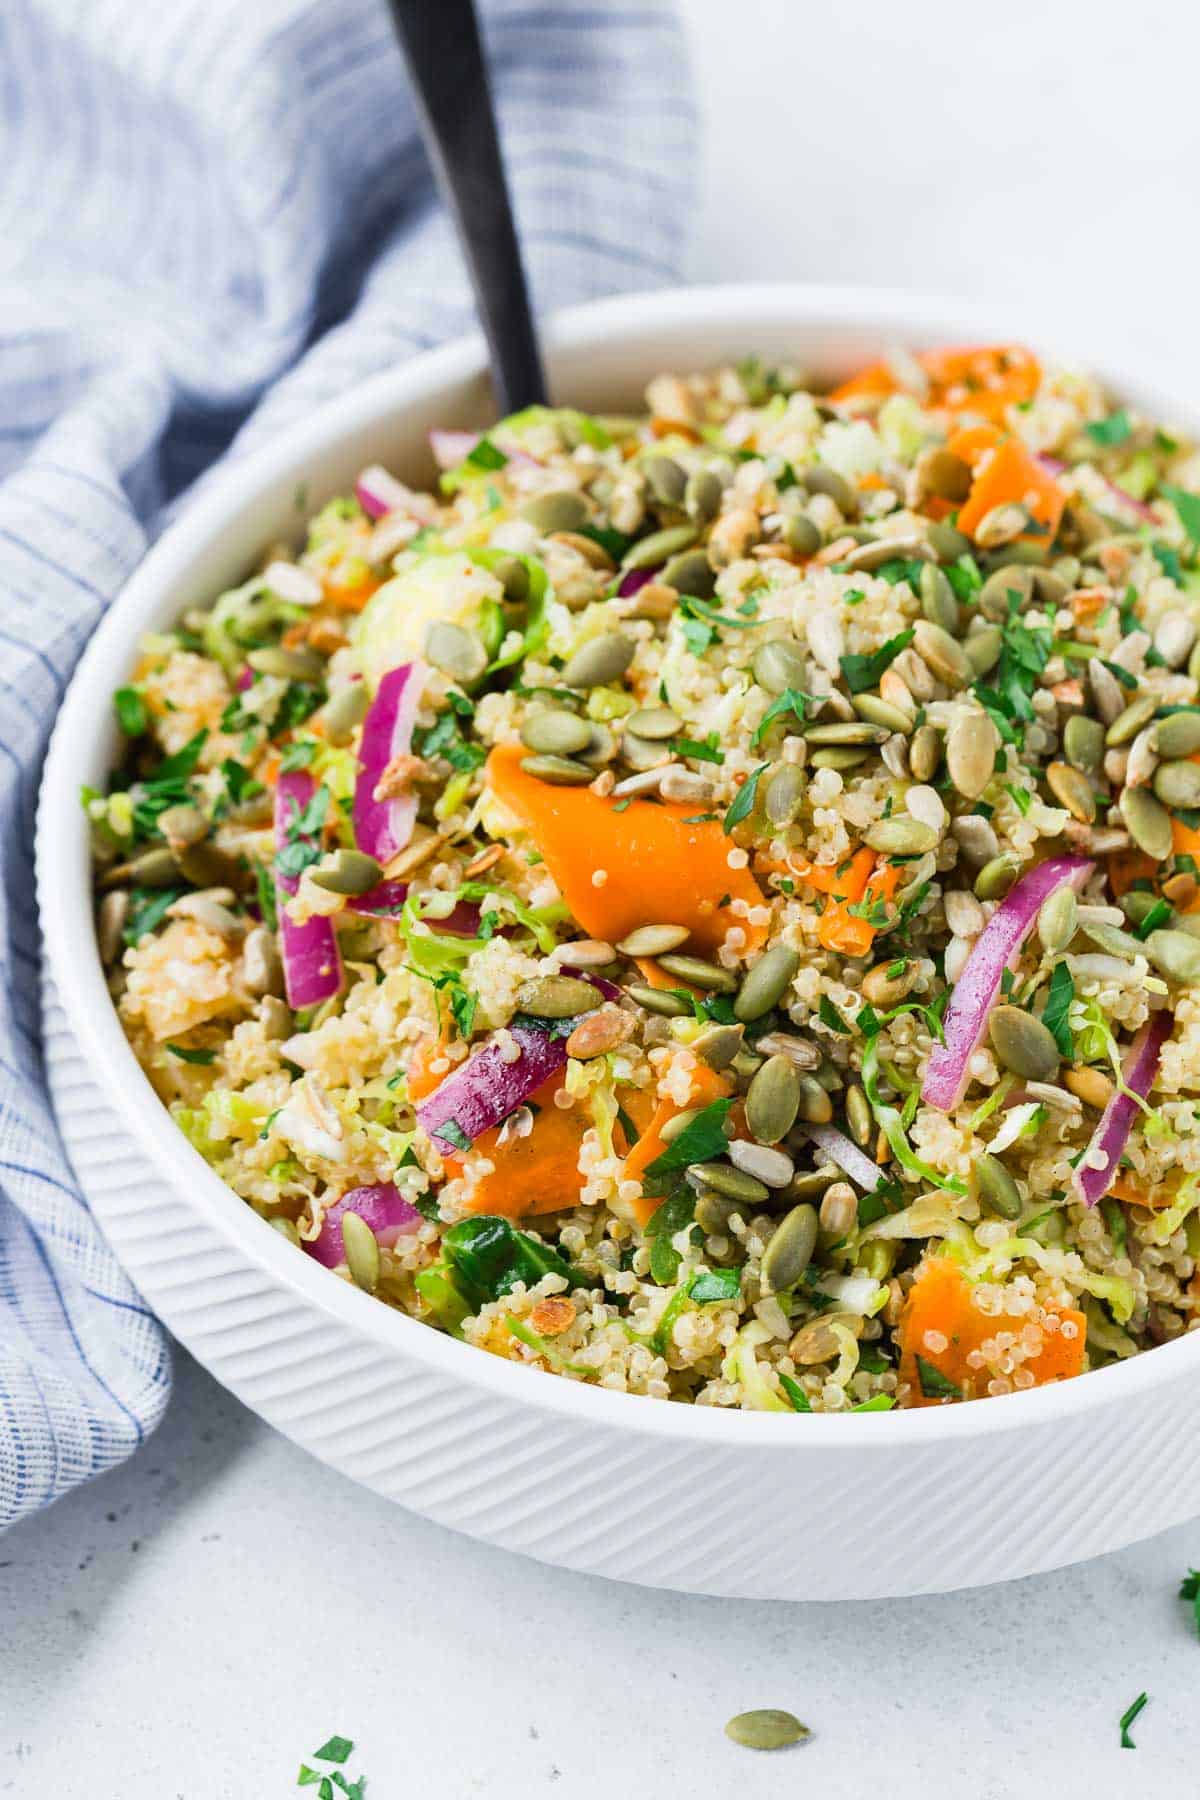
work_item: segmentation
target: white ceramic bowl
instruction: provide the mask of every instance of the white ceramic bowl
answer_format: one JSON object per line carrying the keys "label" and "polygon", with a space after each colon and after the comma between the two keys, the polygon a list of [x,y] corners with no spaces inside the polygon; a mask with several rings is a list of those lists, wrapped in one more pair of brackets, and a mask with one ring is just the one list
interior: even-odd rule
{"label": "white ceramic bowl", "polygon": [[[415,477],[430,474],[424,435],[431,426],[487,422],[483,347],[470,339],[354,388],[290,434],[212,481],[147,558],[98,631],[67,694],[49,754],[38,817],[38,887],[49,969],[45,1051],[60,1124],[80,1180],[126,1268],[175,1335],[244,1402],[309,1450],[374,1490],[442,1523],[558,1564],[643,1583],[732,1596],[841,1599],[933,1591],[1015,1577],[1113,1549],[1200,1512],[1200,1333],[1064,1385],[958,1407],[855,1417],[798,1417],[676,1406],[582,1387],[479,1352],[376,1303],[294,1250],[222,1184],[180,1134],[150,1088],[118,1027],[94,944],[80,783],[102,783],[116,747],[109,695],[126,677],[141,633],[171,623],[185,606],[239,580],[264,542],[294,527],[296,485],[306,482],[310,505],[347,488],[360,466],[377,459]],[[1015,322],[960,305],[878,293],[761,286],[686,291],[602,302],[559,316],[547,332],[555,395],[589,409],[633,405],[654,371],[696,369],[754,352],[836,376],[890,346],[1016,335]],[[1200,413],[1149,392],[1145,382],[1109,373],[1117,391],[1200,433]]]}

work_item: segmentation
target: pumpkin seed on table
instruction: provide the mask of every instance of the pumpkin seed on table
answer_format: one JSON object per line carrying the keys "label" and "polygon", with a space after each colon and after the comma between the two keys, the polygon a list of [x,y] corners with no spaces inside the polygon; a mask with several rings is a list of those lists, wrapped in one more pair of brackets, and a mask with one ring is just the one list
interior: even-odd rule
{"label": "pumpkin seed on table", "polygon": [[1099,721],[1082,714],[1074,714],[1067,720],[1063,733],[1063,748],[1066,759],[1073,767],[1087,774],[1096,775],[1101,768],[1105,746],[1105,728]]}
{"label": "pumpkin seed on table", "polygon": [[1169,761],[1191,756],[1200,749],[1200,712],[1177,712],[1158,721],[1153,728],[1154,747],[1160,756]]}
{"label": "pumpkin seed on table", "polygon": [[808,664],[799,643],[793,639],[777,638],[769,640],[755,651],[752,666],[755,682],[766,691],[776,697],[791,689],[802,689]]}
{"label": "pumpkin seed on table", "polygon": [[701,958],[673,953],[659,953],[656,959],[661,970],[679,980],[707,992],[734,993],[738,986],[738,977],[734,972]]}
{"label": "pumpkin seed on table", "polygon": [[765,1015],[784,998],[800,965],[800,954],[789,946],[780,944],[771,947],[762,954],[743,979],[734,1002],[734,1017],[743,1024],[750,1023]]}
{"label": "pumpkin seed on table", "polygon": [[1055,799],[1076,819],[1086,824],[1095,820],[1097,810],[1096,801],[1089,779],[1082,771],[1065,762],[1051,762],[1046,769],[1046,780]]}
{"label": "pumpkin seed on table", "polygon": [[972,1162],[972,1178],[980,1196],[992,1211],[1007,1219],[1020,1218],[1022,1207],[1020,1192],[1014,1179],[999,1158],[987,1153],[979,1153]]}
{"label": "pumpkin seed on table", "polygon": [[816,1246],[819,1228],[819,1217],[816,1208],[810,1202],[804,1202],[790,1209],[776,1228],[763,1254],[761,1265],[762,1278],[768,1292],[782,1292],[792,1287],[801,1279],[811,1260]]}
{"label": "pumpkin seed on table", "polygon": [[784,1138],[795,1122],[801,1104],[802,1086],[802,1078],[793,1063],[786,1056],[776,1055],[768,1059],[753,1077],[745,1101],[746,1121],[751,1134],[760,1144],[772,1145]]}
{"label": "pumpkin seed on table", "polygon": [[520,730],[521,741],[529,750],[538,754],[568,758],[588,748],[592,741],[593,729],[591,722],[568,710],[547,706],[531,711],[522,722]]}
{"label": "pumpkin seed on table", "polygon": [[1005,1004],[993,1008],[988,1025],[988,1034],[997,1058],[1007,1070],[1027,1080],[1050,1081],[1057,1072],[1061,1056],[1055,1038],[1041,1020],[1016,1005]]}
{"label": "pumpkin seed on table", "polygon": [[780,1709],[758,1709],[737,1715],[725,1725],[725,1733],[734,1743],[756,1750],[774,1750],[805,1741],[811,1736],[810,1730],[791,1713]]}
{"label": "pumpkin seed on table", "polygon": [[523,771],[539,780],[551,785],[572,786],[586,786],[596,779],[595,771],[587,765],[558,755],[548,754],[536,754],[522,758],[520,766]]}
{"label": "pumpkin seed on table", "polygon": [[1156,796],[1165,806],[1176,810],[1200,807],[1200,764],[1191,761],[1179,760],[1160,764],[1154,773],[1153,790]]}
{"label": "pumpkin seed on table", "polygon": [[645,568],[653,568],[665,563],[675,554],[691,548],[697,541],[700,532],[694,524],[665,527],[637,541],[627,552],[622,561],[622,568],[627,572]]}
{"label": "pumpkin seed on table", "polygon": [[531,498],[520,507],[518,516],[544,536],[554,532],[576,532],[589,520],[589,510],[586,500],[578,491],[571,489],[556,489],[543,492]]}
{"label": "pumpkin seed on table", "polygon": [[349,1210],[342,1213],[340,1220],[345,1260],[354,1284],[369,1295],[377,1291],[380,1272],[380,1253],[378,1241],[367,1222],[357,1213]]}
{"label": "pumpkin seed on table", "polygon": [[633,639],[619,632],[606,632],[594,638],[576,650],[563,667],[560,676],[563,686],[579,688],[590,688],[600,686],[619,679],[629,667],[637,647]]}
{"label": "pumpkin seed on table", "polygon": [[569,1018],[597,1009],[603,1002],[603,994],[591,983],[566,976],[534,977],[522,983],[516,993],[517,1010],[538,1017],[557,1019]]}
{"label": "pumpkin seed on table", "polygon": [[1162,861],[1171,855],[1173,846],[1173,832],[1170,814],[1158,799],[1145,787],[1125,787],[1118,800],[1118,811],[1135,844],[1155,861]]}

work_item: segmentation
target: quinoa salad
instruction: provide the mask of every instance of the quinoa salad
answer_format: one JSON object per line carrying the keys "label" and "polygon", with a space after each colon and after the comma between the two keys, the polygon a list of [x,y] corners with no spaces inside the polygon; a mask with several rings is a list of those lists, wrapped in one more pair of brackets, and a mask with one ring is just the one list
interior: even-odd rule
{"label": "quinoa salad", "polygon": [[682,1403],[803,1413],[957,1404],[1068,1378],[1181,1336],[1200,1320],[1200,450],[1079,373],[1010,345],[893,353],[829,392],[763,363],[652,380],[639,417],[532,408],[481,433],[433,432],[434,491],[416,491],[379,466],[316,511],[298,494],[296,531],[229,592],[181,597],[177,628],[148,637],[114,702],[124,748],[105,792],[87,790],[101,952],[123,1028],[151,1083],[194,1148],[271,1230],[371,1297],[487,1352],[576,1381]]}

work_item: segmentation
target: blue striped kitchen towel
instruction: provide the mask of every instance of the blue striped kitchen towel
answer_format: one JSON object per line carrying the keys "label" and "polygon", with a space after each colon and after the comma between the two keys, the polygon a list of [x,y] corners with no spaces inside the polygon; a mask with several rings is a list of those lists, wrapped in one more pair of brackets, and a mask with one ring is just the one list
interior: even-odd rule
{"label": "blue striped kitchen towel", "polygon": [[[132,9],[122,0],[4,0],[0,27],[0,956],[0,1528],[123,1458],[155,1427],[170,1394],[170,1362],[163,1332],[120,1269],[83,1204],[50,1115],[41,1064],[38,924],[30,901],[34,804],[45,742],[73,665],[102,612],[137,563],[165,507],[218,458],[258,442],[354,381],[470,326],[466,284],[422,154],[383,0],[189,0]],[[681,30],[668,0],[484,0],[488,43],[520,225],[539,304],[544,309],[612,290],[651,286],[677,277],[689,207],[694,123]]]}

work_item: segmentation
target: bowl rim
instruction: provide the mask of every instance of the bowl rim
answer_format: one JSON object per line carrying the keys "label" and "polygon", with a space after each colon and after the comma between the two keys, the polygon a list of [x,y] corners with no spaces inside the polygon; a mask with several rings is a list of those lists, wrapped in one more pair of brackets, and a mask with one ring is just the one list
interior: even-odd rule
{"label": "bowl rim", "polygon": [[[94,937],[89,890],[74,870],[84,832],[77,770],[106,723],[111,692],[132,661],[133,644],[164,593],[247,499],[287,478],[302,479],[307,462],[445,386],[465,390],[487,370],[483,338],[476,332],[360,382],[315,410],[305,421],[204,479],[111,604],[79,661],[54,726],[40,790],[36,835],[37,886],[47,964],[68,1025],[104,1094],[158,1174],[261,1275],[348,1329],[481,1395],[633,1434],[712,1445],[843,1451],[966,1440],[1050,1424],[1134,1400],[1147,1390],[1200,1373],[1200,1332],[1072,1380],[960,1406],[900,1410],[874,1415],[812,1414],[801,1434],[790,1428],[791,1415],[669,1403],[567,1380],[487,1353],[374,1301],[284,1241],[218,1177],[176,1126],[137,1062],[108,993]],[[728,326],[752,352],[756,327],[852,328],[879,333],[882,341],[1004,334],[1053,350],[1044,322],[1023,320],[1017,307],[870,287],[756,283],[689,287],[608,298],[565,309],[547,321],[543,333],[550,353],[635,342],[648,327]],[[1151,372],[1116,370],[1077,345],[1065,360],[1084,362],[1119,395],[1135,392],[1169,421],[1182,408]]]}

